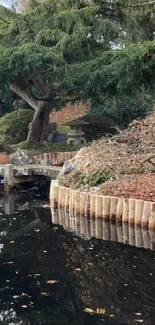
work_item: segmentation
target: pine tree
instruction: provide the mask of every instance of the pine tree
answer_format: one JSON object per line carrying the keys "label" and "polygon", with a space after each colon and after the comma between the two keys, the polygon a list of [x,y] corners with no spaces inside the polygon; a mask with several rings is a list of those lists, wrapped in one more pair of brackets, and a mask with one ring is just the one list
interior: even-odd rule
{"label": "pine tree", "polygon": [[39,143],[42,139],[43,129],[49,115],[49,111],[63,102],[83,98],[86,84],[93,62],[95,66],[97,60],[101,57],[104,52],[110,49],[110,42],[114,42],[118,38],[121,28],[119,23],[122,18],[121,8],[117,6],[117,2],[111,5],[109,1],[105,1],[103,6],[103,1],[73,0],[47,0],[43,1],[35,0],[31,0],[26,12],[17,13],[3,7],[0,8],[0,68],[1,72],[0,79],[0,83],[8,83],[13,91],[28,103],[35,111],[34,118],[30,126],[28,137],[33,139]]}

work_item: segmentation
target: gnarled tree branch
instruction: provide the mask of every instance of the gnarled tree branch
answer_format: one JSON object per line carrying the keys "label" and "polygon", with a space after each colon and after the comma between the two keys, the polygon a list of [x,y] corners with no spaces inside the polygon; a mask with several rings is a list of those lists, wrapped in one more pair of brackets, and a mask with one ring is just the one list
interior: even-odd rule
{"label": "gnarled tree branch", "polygon": [[12,83],[10,87],[11,89],[12,90],[18,95],[25,101],[36,111],[38,110],[39,102],[36,98],[34,98],[27,88],[27,85],[23,86],[23,84],[16,83]]}

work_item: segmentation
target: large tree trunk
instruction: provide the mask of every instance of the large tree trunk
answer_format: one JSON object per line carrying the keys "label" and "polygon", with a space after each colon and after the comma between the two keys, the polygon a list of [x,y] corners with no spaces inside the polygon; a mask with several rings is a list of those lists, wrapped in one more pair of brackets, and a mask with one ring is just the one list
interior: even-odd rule
{"label": "large tree trunk", "polygon": [[47,124],[49,119],[50,105],[49,103],[45,102],[40,102],[38,106],[38,109],[35,111],[33,119],[29,126],[29,130],[27,140],[32,140],[35,142],[39,143],[42,142],[44,129]]}
{"label": "large tree trunk", "polygon": [[[19,82],[14,83],[11,85],[11,89],[29,104],[35,111],[33,119],[29,126],[29,131],[27,139],[28,140],[32,139],[35,142],[39,143],[42,141],[43,137],[44,128],[47,123],[49,119],[49,115],[52,104],[53,103],[50,104],[48,100],[47,102],[44,95],[44,100],[43,100],[37,96],[32,95],[32,93],[28,87],[28,86],[26,82],[27,81],[21,80],[20,84]],[[45,95],[49,93],[49,90],[47,86],[43,89]],[[49,98],[49,96],[47,96],[47,101]],[[36,97],[38,98],[36,100],[35,96]]]}

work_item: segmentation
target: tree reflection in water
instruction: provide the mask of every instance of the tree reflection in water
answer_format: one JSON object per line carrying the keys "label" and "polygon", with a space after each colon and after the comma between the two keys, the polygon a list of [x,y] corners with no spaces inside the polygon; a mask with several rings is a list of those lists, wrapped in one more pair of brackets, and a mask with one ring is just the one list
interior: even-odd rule
{"label": "tree reflection in water", "polygon": [[[155,253],[149,249],[141,249],[115,242],[115,239],[121,241],[121,230],[126,237],[122,236],[122,242],[128,243],[129,237],[129,229],[114,229],[111,236],[111,225],[102,225],[100,219],[92,224],[89,220],[80,220],[74,216],[58,215],[51,216],[54,223],[51,224],[50,209],[40,208],[39,201],[31,202],[25,207],[24,199],[15,203],[15,211],[6,216],[1,207],[0,224],[0,229],[3,234],[0,239],[1,244],[0,263],[0,320],[2,324],[36,325],[40,324],[51,325],[67,325],[76,324],[80,325],[123,324],[131,325],[139,323],[154,325],[155,309]],[[138,237],[152,249],[154,234],[144,234],[139,232]],[[133,233],[134,242],[130,243],[140,247],[140,242]],[[102,229],[107,229],[104,235]],[[70,228],[67,232],[64,227]],[[80,234],[80,226],[83,229]]]}

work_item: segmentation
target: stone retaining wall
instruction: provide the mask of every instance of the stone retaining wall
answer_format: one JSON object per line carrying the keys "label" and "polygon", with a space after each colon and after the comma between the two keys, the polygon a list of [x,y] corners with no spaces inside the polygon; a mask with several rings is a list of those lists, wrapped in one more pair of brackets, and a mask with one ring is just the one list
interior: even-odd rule
{"label": "stone retaining wall", "polygon": [[86,216],[87,215],[93,218],[101,218],[105,220],[105,221],[110,220],[111,222],[126,223],[133,225],[141,226],[146,229],[155,230],[155,202],[150,202],[141,200],[102,196],[94,194],[90,194],[86,192],[81,192],[77,190],[73,190],[67,187],[59,186],[58,181],[51,181],[50,198],[51,208],[64,208],[70,212],[68,213],[74,213],[78,215]]}
{"label": "stone retaining wall", "polygon": [[64,162],[73,158],[74,158],[77,153],[77,151],[74,151],[70,152],[55,152],[47,153],[39,155],[34,156],[33,159],[33,163],[36,164],[40,164],[44,166],[48,165],[59,166],[63,165]]}

